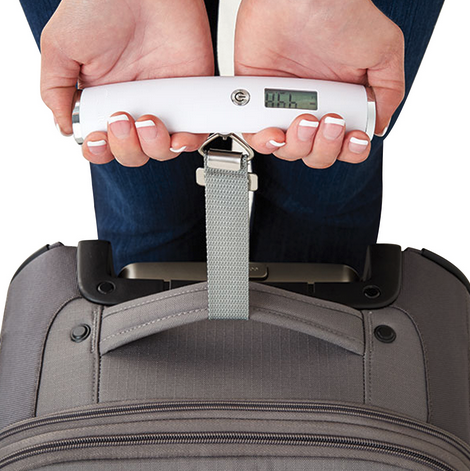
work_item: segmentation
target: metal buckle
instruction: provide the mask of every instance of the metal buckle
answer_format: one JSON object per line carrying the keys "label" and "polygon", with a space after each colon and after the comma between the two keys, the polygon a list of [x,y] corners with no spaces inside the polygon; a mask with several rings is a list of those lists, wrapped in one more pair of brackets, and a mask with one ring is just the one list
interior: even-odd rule
{"label": "metal buckle", "polygon": [[[205,157],[209,151],[206,151],[206,147],[212,142],[216,139],[220,137],[225,140],[230,138],[239,145],[247,152],[242,155],[246,155],[248,161],[252,160],[254,156],[254,152],[252,148],[243,140],[237,135],[233,133],[225,134],[215,133],[208,137],[208,138],[201,146],[198,151],[201,156]],[[226,152],[232,152],[230,151],[223,151]]]}
{"label": "metal buckle", "polygon": [[[204,158],[207,158],[207,166],[211,168],[228,171],[240,171],[242,159],[245,155],[248,162],[254,158],[254,152],[250,146],[237,135],[232,133],[228,134],[223,134],[217,133],[211,135],[202,145],[198,151]],[[245,152],[225,150],[209,149],[208,145],[220,136],[225,140],[229,138],[241,146]],[[256,191],[258,188],[258,178],[256,174],[248,173],[249,183],[249,191]],[[205,171],[203,167],[196,170],[196,182],[201,186],[205,186]]]}

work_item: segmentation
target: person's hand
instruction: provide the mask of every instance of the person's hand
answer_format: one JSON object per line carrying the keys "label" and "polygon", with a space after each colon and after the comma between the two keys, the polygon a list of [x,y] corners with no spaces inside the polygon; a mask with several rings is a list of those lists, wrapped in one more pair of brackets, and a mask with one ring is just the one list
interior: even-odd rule
{"label": "person's hand", "polygon": [[[41,72],[41,96],[52,112],[61,132],[65,134],[72,134],[71,109],[77,81],[80,88],[118,82],[169,77],[214,75],[214,64],[209,25],[203,0],[62,0],[57,10],[45,28],[41,38],[42,63]],[[108,126],[108,133],[98,132],[88,135],[83,145],[83,155],[93,163],[106,163],[115,158],[125,166],[137,166],[145,164],[150,157],[163,160],[175,157],[183,150],[196,150],[202,143],[205,136],[183,133],[169,135],[163,123],[154,116],[135,117],[140,124],[136,129],[133,118],[123,110],[116,113]]]}
{"label": "person's hand", "polygon": [[[391,118],[404,96],[404,39],[399,27],[378,10],[370,0],[275,0],[242,0],[237,18],[235,44],[235,75],[288,76],[357,83],[371,86],[375,92],[377,108],[376,134],[380,135],[385,132]],[[270,128],[253,135],[245,135],[247,142],[260,153],[274,153],[277,157],[288,160],[302,159],[309,167],[320,168],[330,167],[336,160],[358,163],[364,161],[368,156],[370,149],[369,137],[362,131],[353,131],[345,135],[344,121],[337,115],[324,116],[319,123],[313,116],[306,114],[297,118],[286,132],[276,128]]]}

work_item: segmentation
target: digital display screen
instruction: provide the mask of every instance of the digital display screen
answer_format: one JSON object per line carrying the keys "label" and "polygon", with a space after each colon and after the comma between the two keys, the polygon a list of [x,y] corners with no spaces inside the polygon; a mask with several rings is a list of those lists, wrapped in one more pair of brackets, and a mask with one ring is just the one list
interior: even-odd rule
{"label": "digital display screen", "polygon": [[278,89],[265,89],[265,107],[270,108],[285,108],[311,110],[318,110],[318,93],[314,91],[282,90]]}

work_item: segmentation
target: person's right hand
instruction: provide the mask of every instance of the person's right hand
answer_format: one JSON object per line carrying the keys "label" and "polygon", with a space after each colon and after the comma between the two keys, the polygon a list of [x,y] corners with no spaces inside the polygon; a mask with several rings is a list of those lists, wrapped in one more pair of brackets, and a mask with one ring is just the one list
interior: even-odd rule
{"label": "person's right hand", "polygon": [[[214,75],[214,64],[209,25],[203,0],[62,0],[56,12],[44,29],[41,39],[42,62],[41,71],[41,93],[43,100],[52,111],[61,133],[72,134],[71,110],[76,84],[81,88],[119,82],[169,77]],[[198,149],[206,136],[183,133],[169,135],[163,123],[155,117],[148,115],[137,118],[142,125],[136,128],[133,118],[122,110],[116,110],[118,119],[108,126],[108,133],[100,132],[93,133],[86,137],[83,147],[83,156],[95,163],[106,163],[115,158],[125,166],[141,166],[151,158],[162,160],[176,157],[184,146],[188,151]]]}

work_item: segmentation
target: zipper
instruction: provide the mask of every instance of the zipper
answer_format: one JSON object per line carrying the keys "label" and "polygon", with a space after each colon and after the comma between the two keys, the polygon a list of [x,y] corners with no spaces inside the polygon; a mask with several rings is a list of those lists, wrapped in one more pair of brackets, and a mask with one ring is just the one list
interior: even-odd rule
{"label": "zipper", "polygon": [[154,445],[174,445],[189,444],[202,445],[213,444],[228,445],[226,444],[309,446],[333,447],[358,451],[372,451],[407,459],[426,466],[438,471],[455,471],[455,469],[432,457],[414,450],[399,446],[395,446],[376,441],[324,435],[304,434],[268,433],[251,432],[253,433],[223,432],[210,433],[204,432],[197,433],[153,433],[90,437],[58,440],[24,449],[0,460],[0,470],[26,458],[32,458],[42,454],[94,447]]}
{"label": "zipper", "polygon": [[[426,454],[400,446],[387,444],[377,441],[325,435],[252,432],[219,432],[215,433],[199,432],[186,433],[162,433],[128,434],[109,436],[85,437],[58,440],[29,447],[7,456],[0,460],[0,469],[21,460],[46,453],[92,447],[139,445],[190,444],[232,444],[322,446],[380,452],[408,459],[428,466],[439,471],[456,471],[452,467]],[[249,401],[223,401],[189,402],[172,402],[102,407],[95,409],[65,413],[24,422],[7,430],[0,434],[0,441],[9,436],[43,426],[65,423],[69,421],[146,413],[217,410],[224,411],[259,412],[333,413],[373,419],[423,432],[444,441],[459,450],[470,460],[470,449],[463,441],[434,427],[388,413],[347,405],[316,403],[276,403]]]}
{"label": "zipper", "polygon": [[91,410],[63,413],[53,416],[28,421],[12,427],[0,434],[0,441],[14,434],[28,431],[37,427],[63,423],[68,421],[79,420],[145,413],[172,412],[199,411],[211,410],[253,412],[289,412],[298,413],[307,412],[344,414],[357,417],[375,419],[392,424],[406,427],[429,434],[459,448],[470,458],[470,449],[464,443],[443,431],[428,425],[419,423],[413,420],[383,412],[365,409],[349,405],[317,403],[276,403],[249,401],[209,401],[187,402],[176,402],[152,403],[118,406],[108,406]]}

